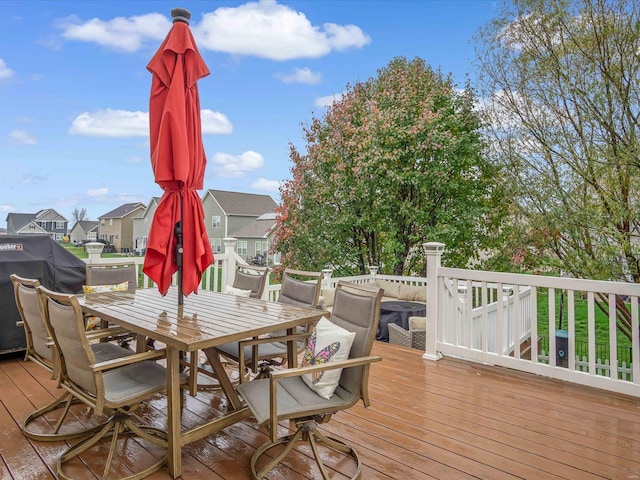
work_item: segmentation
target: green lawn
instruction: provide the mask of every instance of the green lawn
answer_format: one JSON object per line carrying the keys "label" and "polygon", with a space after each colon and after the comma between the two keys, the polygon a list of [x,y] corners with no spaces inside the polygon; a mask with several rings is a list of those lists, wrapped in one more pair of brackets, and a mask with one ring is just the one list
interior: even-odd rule
{"label": "green lawn", "polygon": [[[587,300],[579,298],[576,291],[575,300],[575,322],[576,340],[588,341],[587,308]],[[538,289],[537,303],[538,323],[538,332],[539,336],[548,336],[549,331],[548,324],[549,314],[548,289]],[[609,343],[609,318],[597,307],[595,307],[596,339],[596,343]],[[618,346],[630,346],[631,343],[624,334],[618,331],[617,338]],[[559,323],[558,318],[560,310],[560,292],[556,291],[556,298],[555,302],[556,318],[555,325],[557,329]],[[566,330],[568,326],[567,299],[565,294],[565,306],[563,312],[562,328]]]}

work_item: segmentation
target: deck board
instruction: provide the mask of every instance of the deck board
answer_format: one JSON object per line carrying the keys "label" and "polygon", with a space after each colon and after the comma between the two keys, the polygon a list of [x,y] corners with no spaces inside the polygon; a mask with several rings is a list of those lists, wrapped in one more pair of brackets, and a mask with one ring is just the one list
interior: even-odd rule
{"label": "deck board", "polygon": [[[423,360],[417,350],[376,342],[373,352],[382,355],[383,361],[372,365],[370,381],[371,406],[365,409],[361,404],[335,415],[322,429],[332,435],[345,438],[356,447],[364,463],[362,478],[367,480],[414,479],[420,480],[487,479],[640,479],[640,399],[510,370],[447,358],[434,362]],[[53,479],[56,459],[67,444],[30,441],[21,434],[19,424],[26,414],[52,400],[60,392],[44,369],[15,355],[0,357],[0,480]],[[250,480],[250,459],[255,449],[267,439],[266,433],[250,419],[183,448],[183,479]],[[226,402],[217,392],[200,392],[196,398],[187,396],[182,414],[182,426],[187,428],[225,412]],[[299,480],[320,477],[307,449],[301,448],[267,478],[274,480]],[[166,428],[166,397],[157,394],[135,413],[140,420],[159,428]],[[127,463],[158,455],[134,442],[117,468],[127,472]],[[100,459],[84,458],[76,467],[79,477],[90,479],[100,464]],[[352,466],[332,455],[326,460],[338,479],[348,478]],[[167,467],[147,477],[152,480],[169,480]],[[88,420],[81,412],[76,412],[74,421],[84,425]]]}

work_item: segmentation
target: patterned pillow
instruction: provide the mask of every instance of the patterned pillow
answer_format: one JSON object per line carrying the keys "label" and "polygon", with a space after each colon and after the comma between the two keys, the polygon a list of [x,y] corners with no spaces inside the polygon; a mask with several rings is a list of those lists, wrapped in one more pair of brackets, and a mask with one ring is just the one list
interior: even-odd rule
{"label": "patterned pillow", "polygon": [[251,290],[247,290],[241,289],[227,285],[225,288],[224,293],[243,297],[250,297],[252,292]]}
{"label": "patterned pillow", "polygon": [[[304,354],[304,358],[301,367],[330,362],[340,361],[348,359],[351,347],[356,336],[355,332],[350,332],[323,317],[316,325],[310,338]],[[338,385],[342,369],[335,369],[311,374],[306,374],[302,376],[303,381],[320,396],[326,399],[330,399]]]}
{"label": "patterned pillow", "polygon": [[122,291],[128,291],[128,280],[119,284],[109,285],[83,285],[83,293],[87,294],[92,293],[102,293]]}

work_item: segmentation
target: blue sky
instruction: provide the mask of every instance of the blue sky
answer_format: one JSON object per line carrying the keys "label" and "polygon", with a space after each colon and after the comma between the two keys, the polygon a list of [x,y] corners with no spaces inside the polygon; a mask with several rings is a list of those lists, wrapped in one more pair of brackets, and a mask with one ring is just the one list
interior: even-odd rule
{"label": "blue sky", "polygon": [[396,56],[421,57],[430,65],[452,75],[461,88],[467,75],[473,76],[473,35],[495,15],[495,1],[473,0],[353,1],[349,0],[263,1],[252,2],[218,1],[18,1],[3,0],[0,17],[0,226],[9,212],[30,213],[51,207],[71,221],[74,208],[85,208],[92,221],[121,204],[138,201],[145,203],[162,192],[154,182],[149,159],[148,106],[151,76],[145,68],[171,26],[170,10],[177,6],[191,10],[191,28],[211,75],[199,81],[204,134],[203,139],[208,162],[204,188],[268,194],[278,201],[278,184],[289,177],[289,143],[304,147],[301,125],[323,114],[327,101],[344,91],[347,84],[367,80]]}

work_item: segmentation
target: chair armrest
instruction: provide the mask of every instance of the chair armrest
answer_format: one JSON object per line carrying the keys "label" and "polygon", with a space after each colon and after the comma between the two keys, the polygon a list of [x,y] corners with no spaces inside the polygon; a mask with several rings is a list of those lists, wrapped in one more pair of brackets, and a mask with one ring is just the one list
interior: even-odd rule
{"label": "chair armrest", "polygon": [[22,321],[18,321],[17,323],[16,321],[16,326],[18,327],[22,327],[24,326],[24,322]]}
{"label": "chair armrest", "polygon": [[284,369],[275,371],[271,373],[272,382],[276,381],[281,378],[285,378],[304,375],[322,371],[366,365],[375,362],[381,361],[383,357],[376,355],[370,356],[353,358],[341,361],[330,362],[302,367]]}
{"label": "chair armrest", "polygon": [[104,371],[123,366],[148,360],[154,360],[166,357],[166,349],[159,349],[161,350],[156,350],[139,353],[115,359],[97,363],[90,366],[94,372]]}

